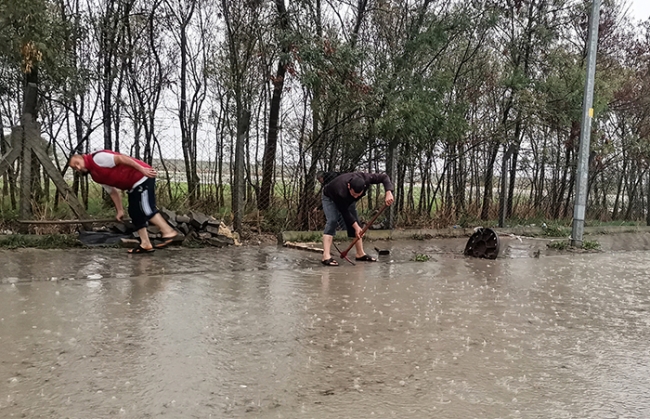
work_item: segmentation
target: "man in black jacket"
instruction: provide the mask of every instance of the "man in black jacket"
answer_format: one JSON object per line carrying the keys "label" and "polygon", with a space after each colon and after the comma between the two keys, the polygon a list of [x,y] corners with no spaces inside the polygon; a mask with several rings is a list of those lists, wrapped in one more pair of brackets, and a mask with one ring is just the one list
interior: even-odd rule
{"label": "man in black jacket", "polygon": [[339,216],[343,218],[348,231],[348,237],[355,237],[359,238],[355,245],[357,261],[366,261],[373,262],[377,260],[366,254],[363,248],[361,236],[362,229],[359,224],[358,215],[356,211],[356,202],[366,194],[369,185],[383,183],[385,191],[385,205],[391,205],[394,201],[392,192],[393,186],[389,177],[385,174],[375,174],[359,172],[340,174],[324,186],[322,196],[323,210],[327,220],[323,236],[323,250],[322,264],[329,266],[337,266],[338,262],[331,257],[331,248]]}
{"label": "man in black jacket", "polygon": [[322,172],[318,172],[316,177],[319,182],[322,186],[326,185],[337,177],[341,174],[340,172],[330,171],[326,172],[320,171]]}

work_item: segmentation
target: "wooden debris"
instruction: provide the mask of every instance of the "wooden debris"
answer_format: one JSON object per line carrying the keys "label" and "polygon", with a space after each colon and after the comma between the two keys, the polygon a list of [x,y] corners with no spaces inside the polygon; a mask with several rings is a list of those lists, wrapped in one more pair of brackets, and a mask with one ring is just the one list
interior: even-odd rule
{"label": "wooden debris", "polygon": [[[107,218],[103,219],[89,219],[67,220],[18,220],[18,223],[22,224],[43,225],[57,225],[76,224],[99,223],[120,223],[114,218]],[[126,222],[130,219],[125,219]]]}
{"label": "wooden debris", "polygon": [[316,253],[322,253],[323,249],[315,246],[317,246],[321,244],[319,243],[304,243],[288,242],[284,242],[284,247],[292,248],[295,249],[308,251]]}

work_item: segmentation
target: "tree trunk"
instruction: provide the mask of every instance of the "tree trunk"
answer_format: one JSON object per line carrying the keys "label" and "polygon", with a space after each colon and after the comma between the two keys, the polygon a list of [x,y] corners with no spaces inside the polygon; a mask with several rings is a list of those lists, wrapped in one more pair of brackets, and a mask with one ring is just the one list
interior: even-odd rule
{"label": "tree trunk", "polygon": [[612,215],[612,219],[616,219],[618,215],[619,202],[621,198],[624,179],[627,168],[627,160],[624,152],[622,161],[623,163],[622,171],[620,173],[615,200],[613,206]]}
{"label": "tree trunk", "polygon": [[517,166],[518,156],[521,143],[521,134],[522,128],[521,113],[518,111],[515,127],[514,136],[515,146],[512,150],[509,172],[509,182],[506,207],[506,218],[511,218],[513,214],[513,201],[515,193],[516,184]]}
{"label": "tree trunk", "polygon": [[507,185],[507,166],[509,159],[509,152],[506,148],[508,144],[504,144],[504,148],[502,162],[500,181],[499,196],[499,203],[498,226],[502,229],[505,225],[505,221],[507,217],[507,210],[505,207],[506,203]]}
{"label": "tree trunk", "polygon": [[[273,90],[269,112],[269,126],[267,142],[265,147],[263,159],[263,170],[261,188],[258,201],[258,209],[263,210],[267,210],[271,204],[275,170],[275,161],[279,128],[279,120],[284,82],[286,71],[285,55],[289,53],[289,46],[285,42],[279,59],[275,77],[273,79]],[[289,28],[288,16],[284,0],[275,0],[276,5],[279,18],[279,24],[281,32],[286,32]]]}
{"label": "tree trunk", "polygon": [[534,207],[539,211],[541,207],[543,197],[545,185],[546,160],[547,140],[545,134],[542,146],[541,155],[541,161],[539,170],[538,183],[535,196],[533,203]]}
{"label": "tree trunk", "polygon": [[180,46],[180,57],[181,61],[180,68],[180,92],[179,115],[180,130],[185,169],[189,200],[191,205],[196,202],[196,186],[194,182],[195,178],[193,171],[193,153],[191,147],[191,137],[188,126],[187,93],[188,42],[187,39],[187,20],[180,21],[180,32],[179,36]]}
{"label": "tree trunk", "polygon": [[103,90],[102,95],[103,117],[102,116],[103,125],[104,141],[103,148],[110,150],[113,148],[112,138],[113,116],[113,111],[112,90],[115,77],[113,73],[113,60],[116,49],[115,41],[116,33],[117,19],[114,0],[110,0],[106,2],[101,31],[101,55],[102,86]]}
{"label": "tree trunk", "polygon": [[648,171],[647,176],[647,180],[646,184],[647,190],[647,197],[646,201],[648,204],[645,209],[646,211],[646,223],[649,227],[650,225],[650,171]]}
{"label": "tree trunk", "polygon": [[464,214],[466,209],[466,191],[467,173],[465,169],[465,158],[462,144],[455,144],[455,158],[456,160],[455,165],[454,188],[455,191],[454,196],[454,201],[455,213],[457,218]]}
{"label": "tree trunk", "polygon": [[484,188],[483,201],[481,213],[481,220],[488,220],[491,203],[493,195],[493,175],[494,165],[498,152],[500,144],[496,141],[492,146],[487,164],[485,176],[485,183]]}
{"label": "tree trunk", "polygon": [[241,99],[237,99],[237,131],[235,149],[234,176],[232,195],[232,205],[234,220],[234,227],[236,232],[241,232],[244,212],[245,208],[245,149],[246,140],[250,124],[251,110],[245,109]]}

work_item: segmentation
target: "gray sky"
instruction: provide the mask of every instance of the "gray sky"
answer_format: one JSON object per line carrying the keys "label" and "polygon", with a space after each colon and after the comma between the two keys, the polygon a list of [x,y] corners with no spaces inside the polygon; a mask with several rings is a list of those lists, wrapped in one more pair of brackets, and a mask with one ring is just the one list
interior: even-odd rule
{"label": "gray sky", "polygon": [[639,21],[639,20],[643,21],[648,19],[650,16],[650,0],[628,0],[629,6],[630,4],[630,9],[629,14],[632,19]]}

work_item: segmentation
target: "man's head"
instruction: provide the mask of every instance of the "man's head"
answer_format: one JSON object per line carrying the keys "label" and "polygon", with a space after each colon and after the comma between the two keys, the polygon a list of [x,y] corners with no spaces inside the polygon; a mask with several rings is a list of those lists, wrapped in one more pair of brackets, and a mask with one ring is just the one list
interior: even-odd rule
{"label": "man's head", "polygon": [[360,177],[353,177],[348,184],[348,188],[351,195],[355,199],[359,197],[364,193],[367,188],[367,186],[364,179]]}
{"label": "man's head", "polygon": [[82,174],[84,174],[88,173],[83,156],[78,154],[74,154],[70,159],[69,162],[69,166],[74,170]]}

